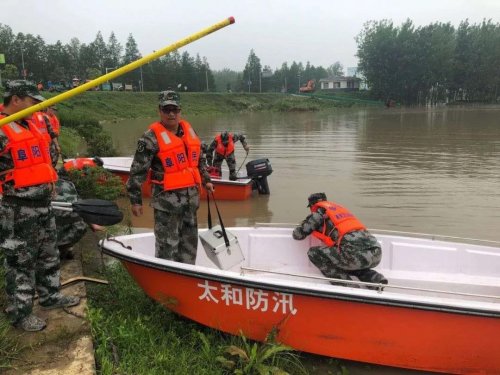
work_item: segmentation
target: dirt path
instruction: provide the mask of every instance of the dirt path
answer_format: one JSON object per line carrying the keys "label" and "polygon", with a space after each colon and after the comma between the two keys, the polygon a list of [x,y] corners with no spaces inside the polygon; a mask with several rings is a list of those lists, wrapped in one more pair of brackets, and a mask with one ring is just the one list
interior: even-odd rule
{"label": "dirt path", "polygon": [[[35,301],[34,313],[47,320],[48,325],[43,331],[36,333],[28,333],[18,329],[12,329],[10,333],[23,349],[18,358],[13,364],[13,368],[5,372],[6,375],[17,375],[26,374],[41,375],[58,374],[70,375],[74,374],[85,375],[95,374],[95,361],[90,326],[85,317],[87,304],[85,283],[80,282],[64,288],[64,293],[81,296],[81,303],[77,306],[65,309],[43,310]],[[75,259],[63,261],[61,271],[61,282],[82,275],[81,251],[85,244],[77,245],[75,249]]]}

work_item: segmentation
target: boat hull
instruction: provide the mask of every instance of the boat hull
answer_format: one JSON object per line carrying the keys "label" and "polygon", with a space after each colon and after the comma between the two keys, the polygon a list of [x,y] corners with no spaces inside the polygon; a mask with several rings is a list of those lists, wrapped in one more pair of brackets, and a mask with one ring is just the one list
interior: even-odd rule
{"label": "boat hull", "polygon": [[278,288],[272,285],[241,284],[236,281],[218,280],[203,274],[156,268],[122,259],[127,270],[150,297],[179,314],[207,326],[236,335],[242,332],[247,338],[262,341],[271,330],[277,330],[277,340],[298,350],[333,357],[397,367],[458,374],[498,374],[500,370],[500,356],[491,354],[500,347],[500,320],[498,316],[482,316],[464,312],[460,313],[401,305],[368,298],[351,298],[340,295],[316,296],[300,290]]}
{"label": "boat hull", "polygon": [[[247,178],[236,181],[232,181],[225,179],[212,178],[212,182],[215,188],[215,197],[219,200],[245,200],[251,197],[253,190],[253,184],[252,180]],[[102,158],[104,161],[104,168],[115,175],[121,178],[121,179],[125,185],[129,177],[129,171],[132,159],[123,157],[113,158]],[[143,197],[151,198],[151,183],[149,179],[142,184],[142,193]],[[206,189],[202,187],[200,197],[205,200],[207,195]]]}

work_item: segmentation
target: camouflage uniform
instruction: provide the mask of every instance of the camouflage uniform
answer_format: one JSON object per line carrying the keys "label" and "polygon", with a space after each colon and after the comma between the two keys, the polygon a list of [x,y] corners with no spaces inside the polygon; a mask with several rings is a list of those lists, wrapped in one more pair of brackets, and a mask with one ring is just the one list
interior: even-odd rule
{"label": "camouflage uniform", "polygon": [[[54,211],[55,215],[57,232],[57,245],[61,253],[61,258],[65,258],[63,253],[67,251],[83,237],[87,230],[88,226],[78,214],[73,212],[55,209]],[[56,195],[53,200],[72,203],[78,201],[78,195],[74,184],[65,177],[63,172],[59,172],[59,179],[56,183]]]}
{"label": "camouflage uniform", "polygon": [[[43,321],[31,315],[35,290],[39,296],[39,303],[44,306],[59,307],[68,303],[77,304],[79,298],[69,298],[59,293],[60,281],[60,267],[59,252],[56,246],[56,231],[54,214],[50,205],[50,201],[54,186],[51,182],[15,189],[13,181],[8,181],[3,184],[3,197],[0,204],[0,249],[5,255],[5,277],[7,300],[6,314],[12,323],[20,323],[22,328],[26,330],[40,330],[45,326]],[[6,90],[4,97],[11,97],[15,95],[22,97],[29,96],[37,100],[43,100],[34,87],[25,81],[14,81]],[[0,177],[2,172],[14,169],[14,164],[11,154],[6,147],[10,141],[0,127]],[[16,122],[25,129],[29,129],[28,123],[22,119]]]}
{"label": "camouflage uniform", "polygon": [[[54,214],[50,206],[50,198],[54,186],[50,184],[44,184],[17,189],[12,184],[8,182],[3,185],[3,197],[0,207],[1,226],[0,241],[0,249],[5,253],[6,289],[8,300],[6,311],[10,321],[14,323],[31,314],[35,287],[42,304],[49,304],[51,297],[58,292],[60,285],[59,254],[56,244],[56,231]],[[4,153],[0,158],[0,172],[13,168],[13,163],[10,153]],[[0,128],[0,152],[5,150],[8,140]],[[27,129],[27,122],[21,121],[17,123]]]}
{"label": "camouflage uniform", "polygon": [[[162,184],[152,184],[152,196],[151,205],[154,209],[155,225],[154,230],[156,239],[155,248],[155,253],[157,257],[191,264],[195,263],[198,240],[197,210],[199,206],[199,192],[196,186],[168,191],[164,191]],[[151,170],[151,179],[159,181],[163,180],[163,169],[160,159],[155,156],[159,151],[158,141],[153,131],[149,128],[138,141],[137,149],[131,166],[129,179],[127,183],[127,189],[131,204],[142,205],[141,187],[147,177],[148,171]],[[210,177],[206,170],[206,159],[201,152],[198,166],[203,184],[211,182]],[[177,136],[181,137],[183,133],[182,127],[178,126]]]}
{"label": "camouflage uniform", "polygon": [[[230,175],[230,179],[235,180],[237,179],[236,172],[236,161],[234,151],[226,156],[220,154],[216,151],[217,145],[217,141],[218,140],[214,139],[208,148],[207,153],[207,161],[208,165],[212,165],[220,169],[223,161],[226,160],[229,169]],[[243,134],[233,133],[233,142],[235,143],[239,140],[243,146],[246,150],[247,143]]]}
{"label": "camouflage uniform", "polygon": [[293,230],[293,238],[297,240],[301,240],[305,238],[314,231],[322,232],[324,224],[326,220],[326,233],[330,233],[330,237],[335,241],[335,245],[329,247],[325,245],[321,246],[314,246],[309,249],[308,256],[311,262],[327,277],[348,280],[352,280],[352,276],[356,276],[361,281],[378,283],[385,279],[381,274],[371,269],[380,263],[382,255],[381,247],[376,238],[366,230],[353,231],[345,234],[340,243],[340,247],[337,246],[338,232],[331,221],[326,215],[326,211],[320,207],[317,212],[312,213],[297,227]]}

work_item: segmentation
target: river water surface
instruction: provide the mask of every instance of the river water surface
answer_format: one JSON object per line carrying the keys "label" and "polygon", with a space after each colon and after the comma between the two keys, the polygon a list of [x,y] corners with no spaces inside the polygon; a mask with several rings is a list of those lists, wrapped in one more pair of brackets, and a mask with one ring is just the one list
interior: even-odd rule
{"label": "river water surface", "polygon": [[[269,157],[274,171],[268,179],[271,193],[268,197],[256,195],[244,202],[218,201],[226,226],[244,226],[259,223],[299,223],[308,213],[307,196],[315,192],[325,192],[329,199],[346,206],[369,228],[426,233],[493,240],[500,240],[500,194],[498,190],[500,166],[500,107],[484,107],[477,108],[399,109],[350,109],[330,113],[238,114],[211,116],[192,116],[184,114],[204,141],[210,143],[215,133],[225,129],[246,134],[250,152],[246,161]],[[133,155],[138,138],[155,118],[104,124],[111,132],[121,156]],[[353,363],[347,366],[351,374],[409,374],[418,372],[374,366]],[[134,226],[153,228],[152,210],[146,210],[143,218],[133,221]],[[199,212],[200,227],[206,227],[206,204],[202,203]],[[240,144],[236,144],[237,166],[243,162],[245,153]],[[321,368],[319,361],[313,359],[314,367]]]}
{"label": "river water surface", "polygon": [[[346,206],[370,228],[429,233],[494,240],[500,240],[498,232],[500,221],[500,195],[498,191],[500,166],[500,108],[445,108],[441,109],[353,109],[332,113],[238,114],[211,116],[184,116],[195,128],[201,138],[209,143],[217,131],[226,130],[245,133],[251,151],[246,161],[269,157],[274,171],[268,179],[271,193],[268,197],[256,195],[244,202],[218,202],[227,226],[245,226],[260,222],[271,223],[297,223],[307,215],[307,198],[310,193],[325,192],[329,199]],[[111,131],[120,155],[133,155],[138,138],[155,118],[104,124]],[[152,216],[147,212],[146,216],[135,225],[152,228]],[[240,144],[236,144],[237,167],[243,162],[245,154]],[[206,205],[202,204],[199,213],[200,226],[206,225]]]}

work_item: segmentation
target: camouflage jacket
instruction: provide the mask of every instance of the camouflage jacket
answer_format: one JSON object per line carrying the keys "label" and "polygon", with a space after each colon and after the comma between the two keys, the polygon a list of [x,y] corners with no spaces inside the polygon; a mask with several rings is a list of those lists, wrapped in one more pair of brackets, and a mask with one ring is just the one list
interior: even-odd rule
{"label": "camouflage jacket", "polygon": [[[12,180],[3,184],[3,195],[32,200],[45,200],[49,201],[53,190],[53,184],[43,184],[32,186],[16,189],[14,189],[14,184]],[[5,172],[14,168],[14,163],[10,152],[6,148],[9,141],[7,137],[0,127],[0,180],[2,177],[2,172]],[[21,120],[16,123],[26,129],[29,129],[28,123],[24,120]],[[0,116],[0,118],[4,116]]]}
{"label": "camouflage jacket", "polygon": [[[163,174],[163,168],[160,161],[156,155],[159,151],[158,143],[155,135],[153,131],[148,129],[138,141],[135,155],[131,166],[129,179],[126,186],[131,204],[142,204],[142,194],[141,189],[142,185],[146,180],[149,170],[154,174]],[[152,194],[151,207],[164,211],[171,211],[180,212],[188,205],[195,209],[199,206],[199,196],[198,187],[192,187],[170,191],[164,191],[162,185],[156,184],[152,184]],[[203,185],[211,181],[210,176],[206,170],[206,157],[201,153],[198,167],[202,178]],[[180,125],[176,135],[180,137],[184,134]]]}
{"label": "camouflage jacket", "polygon": [[[245,135],[236,133],[233,133],[233,142],[235,143],[238,141],[240,141],[243,147],[247,146]],[[207,152],[207,156],[208,158],[212,157],[213,154],[217,146],[217,141],[215,138],[209,146]]]}
{"label": "camouflage jacket", "polygon": [[330,233],[330,236],[336,241],[338,238],[338,232],[331,221],[326,216],[326,211],[320,207],[317,211],[312,213],[305,218],[299,226],[294,229],[293,234],[293,238],[297,240],[301,240],[305,238],[309,235],[314,231],[318,231],[321,232],[326,220],[327,229],[326,233]]}
{"label": "camouflage jacket", "polygon": [[[323,232],[323,227],[326,223],[326,234],[329,235],[337,244],[338,236],[338,231],[330,219],[328,218],[324,209],[320,207],[317,211],[310,214],[306,218],[300,225],[293,230],[293,238],[297,240],[302,240],[315,231]],[[357,230],[345,234],[341,241],[341,245],[343,246],[347,243],[361,250],[368,248],[374,244],[378,244],[376,238],[366,230]]]}

